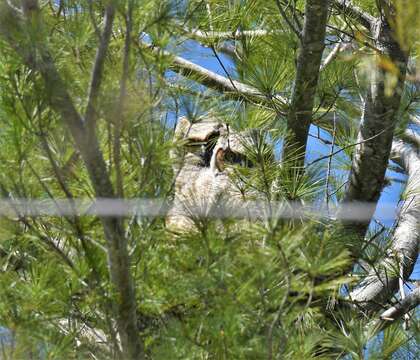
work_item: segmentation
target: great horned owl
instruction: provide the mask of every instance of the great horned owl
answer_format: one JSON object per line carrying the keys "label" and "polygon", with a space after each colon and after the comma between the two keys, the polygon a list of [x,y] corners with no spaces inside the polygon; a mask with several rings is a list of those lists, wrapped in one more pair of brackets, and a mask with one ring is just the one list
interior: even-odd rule
{"label": "great horned owl", "polygon": [[168,214],[166,221],[168,227],[173,230],[186,230],[194,227],[194,218],[211,215],[217,215],[217,206],[221,203],[238,199],[240,196],[230,177],[229,163],[243,163],[246,159],[243,143],[244,134],[233,131],[227,126],[214,119],[206,119],[196,123],[191,123],[184,117],[179,120],[175,132],[175,141],[180,141],[181,145],[170,154],[174,163],[175,181],[175,193],[173,205]]}

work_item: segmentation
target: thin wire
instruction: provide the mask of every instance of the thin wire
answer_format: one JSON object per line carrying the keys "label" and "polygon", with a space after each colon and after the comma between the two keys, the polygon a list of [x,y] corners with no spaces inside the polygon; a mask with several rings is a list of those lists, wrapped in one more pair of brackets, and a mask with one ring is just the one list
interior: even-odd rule
{"label": "thin wire", "polygon": [[175,207],[165,199],[152,199],[138,198],[128,199],[108,198],[86,199],[6,199],[2,198],[0,202],[0,216],[12,217],[21,216],[29,217],[56,216],[63,217],[72,216],[129,217],[133,216],[138,217],[153,218],[171,216],[187,216],[192,213],[197,217],[201,217],[217,219],[229,218],[240,219],[265,219],[269,218],[296,219],[319,219],[353,221],[361,221],[370,220],[372,211],[376,210],[375,217],[385,220],[392,220],[396,218],[398,210],[394,203],[382,204],[376,209],[376,203],[359,203],[355,202],[341,205],[338,213],[338,206],[329,205],[329,209],[321,203],[303,204],[299,202],[263,201],[246,201],[232,198],[225,201],[209,204],[203,201],[190,199],[188,202],[177,199]]}

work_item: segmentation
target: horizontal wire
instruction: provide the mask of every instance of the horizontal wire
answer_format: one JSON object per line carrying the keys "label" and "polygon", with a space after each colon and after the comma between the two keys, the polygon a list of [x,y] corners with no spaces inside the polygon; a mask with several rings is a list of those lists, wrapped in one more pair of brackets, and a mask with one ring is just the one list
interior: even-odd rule
{"label": "horizontal wire", "polygon": [[199,217],[219,219],[225,218],[242,219],[280,218],[287,219],[321,219],[351,221],[370,221],[373,214],[382,220],[392,220],[396,218],[399,209],[395,203],[382,204],[378,206],[374,203],[351,202],[329,207],[319,203],[304,204],[300,202],[267,201],[220,201],[215,204],[210,204],[204,200],[197,202],[176,200],[175,205],[167,200],[161,199],[134,198],[130,199],[114,198],[107,198],[85,199],[0,199],[0,216],[15,217],[64,216],[64,217],[85,216],[116,217],[130,217],[134,216],[152,218],[170,216],[178,216]]}

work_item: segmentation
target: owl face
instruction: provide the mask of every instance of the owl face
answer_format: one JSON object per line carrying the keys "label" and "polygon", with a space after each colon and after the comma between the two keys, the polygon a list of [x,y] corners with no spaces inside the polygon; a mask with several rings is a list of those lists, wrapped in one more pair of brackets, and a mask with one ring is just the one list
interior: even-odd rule
{"label": "owl face", "polygon": [[180,159],[181,155],[174,152],[172,158],[176,162],[181,160],[185,162],[181,166],[186,165],[185,160],[194,159],[194,163],[204,168],[210,167],[212,157],[216,156],[217,170],[224,171],[227,165],[240,165],[249,167],[251,165],[246,157],[243,143],[247,136],[245,133],[238,133],[216,119],[205,119],[197,123],[190,123],[184,116],[178,122],[175,132],[175,140],[182,142],[180,153],[184,153],[184,158]]}

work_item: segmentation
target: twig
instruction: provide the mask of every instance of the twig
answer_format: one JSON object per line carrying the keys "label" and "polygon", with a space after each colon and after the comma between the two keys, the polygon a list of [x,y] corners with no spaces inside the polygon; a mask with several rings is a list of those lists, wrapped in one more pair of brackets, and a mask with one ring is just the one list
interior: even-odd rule
{"label": "twig", "polygon": [[334,150],[335,145],[336,129],[336,115],[334,112],[333,126],[332,141],[330,153],[330,156],[328,160],[327,170],[326,179],[325,199],[326,203],[327,213],[329,213],[329,187],[330,179],[331,167]]}
{"label": "twig", "polygon": [[337,57],[339,53],[348,49],[352,46],[351,45],[350,43],[345,44],[342,42],[338,42],[333,49],[324,60],[321,65],[320,70],[321,71],[322,71]]}
{"label": "twig", "polygon": [[[401,298],[402,303],[406,298],[404,287],[404,276],[403,271],[404,273],[404,267],[402,266],[400,266],[399,273],[400,271],[400,275],[398,280],[399,284],[399,290]],[[404,326],[405,330],[407,330],[410,318],[408,314],[406,312],[404,315]]]}
{"label": "twig", "polygon": [[335,155],[349,148],[365,143],[372,140],[380,135],[386,131],[388,129],[383,129],[383,130],[371,137],[362,141],[350,144],[328,155],[323,156],[314,160],[307,165],[310,166],[314,164],[315,163]]}
{"label": "twig", "polygon": [[284,20],[288,25],[292,31],[296,34],[299,40],[302,40],[302,35],[301,31],[298,30],[290,20],[289,18],[282,7],[279,0],[276,0],[276,4],[282,17]]}
{"label": "twig", "polygon": [[232,79],[230,75],[220,58],[215,49],[213,45],[212,44],[211,49],[219,64],[222,68],[224,72],[229,80],[232,86],[235,90],[237,92],[238,90],[235,85],[235,84]]}
{"label": "twig", "polygon": [[12,9],[17,13],[20,15],[23,15],[23,13],[22,9],[19,8],[14,5],[11,1],[12,0],[7,0],[6,2],[8,6]]}

